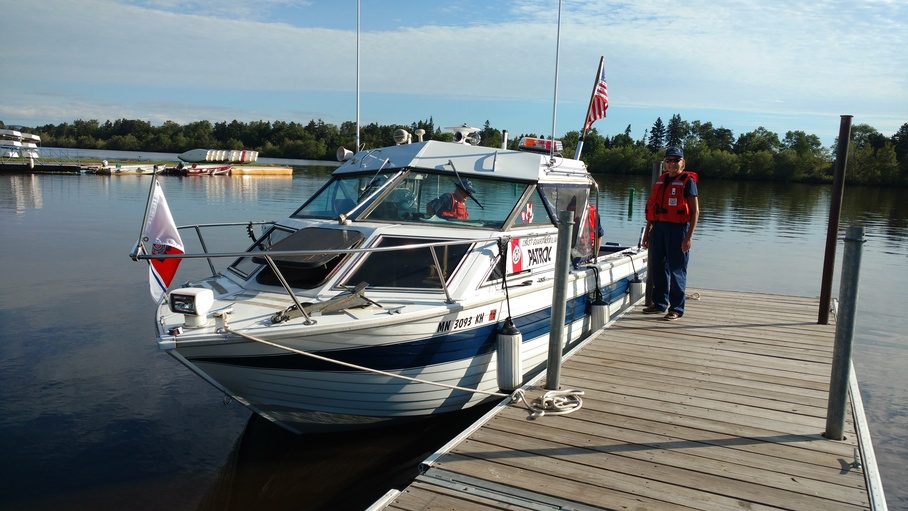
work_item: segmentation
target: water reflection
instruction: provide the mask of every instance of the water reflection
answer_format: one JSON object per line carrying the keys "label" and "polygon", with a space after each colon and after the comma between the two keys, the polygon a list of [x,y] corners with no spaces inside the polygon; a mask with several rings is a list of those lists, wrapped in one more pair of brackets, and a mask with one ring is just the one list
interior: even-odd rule
{"label": "water reflection", "polygon": [[40,209],[43,205],[43,198],[41,193],[39,176],[35,174],[23,174],[21,175],[11,175],[8,179],[0,180],[0,208],[12,210],[19,214],[23,214],[27,209]]}
{"label": "water reflection", "polygon": [[408,425],[371,430],[358,433],[295,435],[255,415],[250,418],[242,435],[236,442],[228,460],[198,506],[198,511],[265,510],[310,510],[364,509],[392,488],[403,489],[417,476],[419,463],[495,405],[483,405],[464,412],[419,421]]}
{"label": "water reflection", "polygon": [[[220,394],[154,346],[152,308],[145,269],[126,256],[139,231],[150,182],[148,176],[0,175],[0,258],[4,263],[0,295],[0,449],[5,454],[0,462],[0,509],[175,509],[304,508],[312,490],[341,487],[329,474],[358,470],[345,483],[360,485],[378,474],[395,478],[410,474],[431,443],[462,425],[443,421],[425,425],[429,442],[399,431],[336,437],[295,437],[254,418],[239,404],[224,406]],[[819,294],[831,186],[726,181],[700,181],[702,219],[694,240],[689,283],[699,289],[726,289],[813,297]],[[886,491],[893,508],[908,500],[908,492],[897,481],[908,480],[908,442],[904,435],[908,413],[908,349],[902,303],[908,283],[908,189],[846,188],[840,227],[863,224],[866,229],[856,330],[855,363]],[[162,184],[177,223],[267,220],[286,217],[321,185],[329,169],[297,169],[292,177],[162,177]],[[643,207],[650,188],[648,176],[601,176],[600,210],[608,242],[636,243],[644,222]],[[203,261],[198,268],[183,264],[177,282],[207,272]],[[225,237],[233,245],[250,243],[242,229]],[[361,497],[359,490],[344,490],[342,497]],[[635,190],[633,208],[628,209],[631,187]],[[312,505],[331,506],[326,496]]]}

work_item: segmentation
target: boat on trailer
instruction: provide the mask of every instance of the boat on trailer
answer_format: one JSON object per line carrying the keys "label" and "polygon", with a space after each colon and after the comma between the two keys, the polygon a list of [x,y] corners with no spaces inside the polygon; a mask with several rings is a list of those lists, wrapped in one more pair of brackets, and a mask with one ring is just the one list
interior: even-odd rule
{"label": "boat on trailer", "polygon": [[[642,299],[640,280],[645,274],[647,252],[638,246],[605,246],[598,252],[588,216],[596,213],[585,205],[598,199],[598,186],[582,161],[554,154],[551,140],[523,139],[518,150],[477,146],[476,128],[455,128],[455,142],[415,141],[401,129],[395,136],[398,145],[356,152],[337,150],[342,163],[323,186],[287,218],[247,229],[254,241],[234,253],[194,253],[163,255],[144,246],[150,241],[140,238],[132,258],[142,260],[226,258],[224,270],[193,280],[164,294],[156,313],[157,345],[199,376],[260,415],[294,432],[333,431],[381,426],[455,411],[500,398],[546,369],[550,331],[561,331],[560,344],[565,352]],[[552,327],[559,222],[575,217],[566,286],[563,328]],[[454,219],[431,215],[427,204],[457,187],[470,191],[466,218]],[[217,225],[179,227],[200,236]]]}

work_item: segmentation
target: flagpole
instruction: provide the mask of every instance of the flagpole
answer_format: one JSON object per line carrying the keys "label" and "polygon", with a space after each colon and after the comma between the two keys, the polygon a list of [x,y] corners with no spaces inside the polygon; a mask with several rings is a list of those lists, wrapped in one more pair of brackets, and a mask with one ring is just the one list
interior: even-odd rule
{"label": "flagpole", "polygon": [[604,64],[604,56],[601,56],[590,98],[588,106],[588,110],[586,115],[584,118],[584,124],[580,133],[574,159],[580,159],[583,144],[586,132],[587,124],[592,108],[594,102],[595,96],[602,73],[602,69]]}
{"label": "flagpole", "polygon": [[357,0],[357,26],[356,49],[356,146],[354,152],[360,152],[360,28],[361,4],[360,0]]}
{"label": "flagpole", "polygon": [[550,153],[550,159],[554,159],[555,145],[556,116],[557,106],[558,82],[558,73],[560,49],[560,34],[561,24],[562,0],[559,0],[558,19],[557,27],[556,44],[555,74],[553,107],[552,124],[552,130],[550,142],[551,146]]}
{"label": "flagpole", "polygon": [[130,254],[130,256],[134,261],[138,261],[137,256],[141,246],[143,254],[145,252],[143,243],[142,242],[144,235],[145,226],[148,220],[148,217],[150,205],[154,192],[157,181],[157,176],[152,173],[152,180],[147,199],[143,218],[140,229],[139,235],[133,250]]}

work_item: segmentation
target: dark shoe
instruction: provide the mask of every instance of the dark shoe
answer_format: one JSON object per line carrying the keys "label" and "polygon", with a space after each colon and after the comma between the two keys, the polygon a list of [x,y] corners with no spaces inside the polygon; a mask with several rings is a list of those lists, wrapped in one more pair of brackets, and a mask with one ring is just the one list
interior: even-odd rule
{"label": "dark shoe", "polygon": [[674,311],[669,311],[663,318],[663,320],[668,321],[672,321],[677,320],[681,318],[681,316],[678,312]]}
{"label": "dark shoe", "polygon": [[645,314],[661,314],[665,312],[666,311],[654,305],[651,305],[646,307],[642,309],[642,313]]}

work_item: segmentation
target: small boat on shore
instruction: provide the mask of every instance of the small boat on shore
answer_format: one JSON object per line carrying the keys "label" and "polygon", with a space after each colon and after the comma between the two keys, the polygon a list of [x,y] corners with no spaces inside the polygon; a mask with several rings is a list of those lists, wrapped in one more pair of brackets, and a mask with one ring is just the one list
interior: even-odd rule
{"label": "small boat on shore", "polygon": [[[647,253],[636,244],[597,249],[591,229],[599,189],[582,161],[548,153],[554,141],[526,139],[519,150],[476,146],[475,128],[454,129],[457,142],[419,141],[406,143],[354,153],[340,149],[342,164],[324,185],[284,220],[235,224],[255,241],[238,251],[223,253],[185,253],[158,183],[153,179],[143,236],[134,247],[133,259],[149,261],[153,296],[159,297],[154,328],[158,346],[230,398],[291,431],[308,432],[368,428],[452,412],[495,399],[545,369],[551,331],[559,222],[572,215],[575,219],[560,346],[567,350],[642,299],[640,277],[645,275]],[[176,271],[175,262],[188,258],[226,261],[226,269],[187,281],[181,288],[166,290]],[[469,197],[456,218],[432,209],[460,189]],[[229,224],[181,226],[195,236]]]}
{"label": "small boat on shore", "polygon": [[190,176],[213,175],[227,175],[231,172],[232,164],[228,163],[225,164],[221,163],[209,164],[195,163],[187,164],[181,163],[176,166],[175,171],[176,175]]}
{"label": "small boat on shore", "polygon": [[95,174],[106,175],[140,175],[161,174],[165,169],[165,165],[152,163],[127,164],[117,163],[111,164],[105,159],[100,166],[94,168],[93,171]]}

